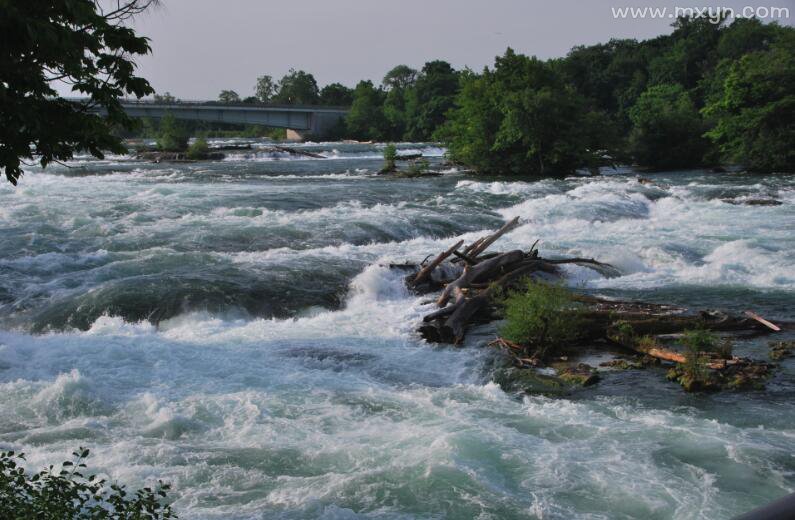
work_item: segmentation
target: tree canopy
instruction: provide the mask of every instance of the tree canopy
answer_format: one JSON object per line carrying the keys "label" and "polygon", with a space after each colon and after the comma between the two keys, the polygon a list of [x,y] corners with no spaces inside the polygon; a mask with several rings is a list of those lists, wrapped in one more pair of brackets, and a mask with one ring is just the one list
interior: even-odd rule
{"label": "tree canopy", "polygon": [[263,75],[257,78],[255,88],[255,95],[261,103],[266,103],[270,101],[278,91],[279,87],[278,83],[273,80],[272,76],[268,75]]}
{"label": "tree canopy", "polygon": [[598,141],[607,120],[602,112],[590,110],[585,98],[565,82],[560,74],[550,63],[520,55],[509,48],[502,57],[498,57],[493,71],[487,69],[481,74],[467,73],[464,77],[456,108],[450,115],[450,120],[440,134],[448,143],[451,156],[481,172],[544,175],[569,174],[579,167],[596,165],[599,161]]}
{"label": "tree canopy", "polygon": [[222,90],[219,95],[219,101],[225,103],[236,103],[241,101],[240,96],[233,90]]}
{"label": "tree canopy", "polygon": [[276,102],[280,103],[302,105],[308,105],[317,104],[319,97],[319,91],[317,83],[313,75],[301,70],[290,69],[288,73],[280,80],[279,84],[278,91],[272,99]]}
{"label": "tree canopy", "polygon": [[[22,160],[36,158],[43,167],[52,162],[70,159],[76,150],[86,150],[100,158],[108,151],[119,153],[126,151],[121,142],[111,131],[114,126],[131,128],[133,122],[122,109],[119,98],[123,96],[143,97],[155,92],[146,80],[135,75],[134,57],[150,52],[148,39],[137,35],[123,23],[152,4],[154,0],[130,0],[112,4],[104,11],[99,2],[91,0],[0,0],[0,34],[3,42],[0,58],[0,167],[10,183],[15,184],[22,174]],[[59,83],[69,85],[76,96],[85,96],[87,100],[76,102],[59,97],[56,87]],[[93,113],[93,108],[105,111],[106,117]]]}
{"label": "tree canopy", "polygon": [[795,34],[788,32],[780,35],[768,49],[755,51],[744,55],[737,61],[732,63],[726,76],[719,96],[705,108],[704,113],[715,120],[715,126],[706,134],[716,142],[725,156],[754,170],[764,172],[795,171]]}

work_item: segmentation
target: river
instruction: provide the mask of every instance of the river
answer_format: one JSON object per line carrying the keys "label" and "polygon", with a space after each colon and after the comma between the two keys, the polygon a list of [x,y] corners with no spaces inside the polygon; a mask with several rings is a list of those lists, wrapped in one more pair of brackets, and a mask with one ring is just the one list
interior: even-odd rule
{"label": "river", "polygon": [[[172,483],[175,510],[186,519],[523,518],[724,519],[795,491],[795,359],[785,360],[763,392],[687,395],[660,370],[608,372],[599,384],[562,398],[506,394],[490,380],[495,351],[483,346],[495,329],[487,325],[473,332],[462,349],[427,345],[413,331],[431,305],[404,290],[400,276],[382,264],[421,260],[462,238],[469,241],[519,215],[523,224],[498,242],[498,248],[529,247],[538,238],[543,256],[587,256],[615,264],[623,275],[609,280],[583,268],[569,268],[569,284],[595,294],[733,310],[753,309],[771,320],[795,320],[795,178],[695,171],[649,174],[652,184],[639,183],[632,172],[621,170],[596,178],[532,181],[468,176],[451,168],[435,178],[393,179],[373,176],[382,163],[379,145],[308,143],[306,149],[329,157],[323,160],[242,151],[214,163],[148,164],[125,157],[83,158],[26,174],[17,188],[0,185],[0,446],[25,450],[32,469],[62,460],[77,446],[91,447],[90,467],[136,487],[160,478]],[[737,353],[767,359],[767,338],[738,342]],[[420,151],[438,165],[444,150],[431,144],[401,144],[401,152]],[[780,205],[743,205],[753,199],[776,199]]]}

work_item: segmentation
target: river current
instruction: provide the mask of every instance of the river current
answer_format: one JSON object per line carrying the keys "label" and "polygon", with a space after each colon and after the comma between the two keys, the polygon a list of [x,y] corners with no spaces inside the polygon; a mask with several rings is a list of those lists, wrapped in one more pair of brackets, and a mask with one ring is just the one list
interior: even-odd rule
{"label": "river current", "polygon": [[[609,171],[602,177],[534,181],[470,176],[448,167],[440,177],[398,180],[374,176],[381,164],[381,145],[314,143],[300,145],[328,159],[299,158],[258,150],[236,152],[218,163],[150,164],[125,157],[87,158],[27,173],[17,188],[0,185],[0,447],[26,451],[31,469],[65,459],[77,445],[91,448],[90,467],[135,487],[160,479],[172,482],[174,507],[182,518],[460,519],[565,518],[724,519],[795,491],[795,359],[784,360],[764,391],[689,396],[657,370],[604,372],[601,383],[563,398],[507,394],[490,380],[495,351],[484,346],[494,333],[493,325],[475,329],[462,349],[427,345],[413,331],[431,304],[407,292],[389,262],[417,262],[463,238],[469,242],[518,215],[523,223],[495,246],[528,248],[539,238],[541,254],[593,257],[617,266],[623,276],[607,279],[587,269],[569,268],[569,284],[594,294],[740,311],[750,308],[772,320],[795,320],[795,177],[695,171],[643,174],[653,182],[641,184],[629,170]],[[738,354],[767,359],[767,337],[737,343]],[[430,144],[400,144],[402,153],[421,152],[439,166],[444,150]]]}

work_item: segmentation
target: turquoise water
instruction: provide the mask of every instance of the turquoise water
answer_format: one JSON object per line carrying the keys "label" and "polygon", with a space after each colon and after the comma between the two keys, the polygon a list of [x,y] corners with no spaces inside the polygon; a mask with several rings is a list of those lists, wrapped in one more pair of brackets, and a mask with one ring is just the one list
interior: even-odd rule
{"label": "turquoise water", "polygon": [[[63,459],[79,444],[92,448],[91,466],[134,486],[162,478],[173,483],[174,506],[183,518],[727,518],[795,490],[795,362],[786,360],[763,393],[686,395],[659,372],[609,372],[598,385],[559,399],[506,394],[490,380],[495,352],[483,346],[494,330],[487,326],[476,329],[463,349],[426,345],[413,331],[430,306],[404,290],[399,275],[382,264],[420,260],[462,238],[468,241],[518,215],[523,223],[499,244],[527,248],[539,237],[541,254],[588,256],[616,264],[623,276],[607,280],[579,267],[568,271],[570,284],[592,293],[738,311],[751,308],[771,319],[795,321],[795,179],[688,171],[652,174],[653,185],[638,183],[629,171],[601,177],[536,182],[468,176],[449,168],[442,177],[394,180],[371,175],[381,166],[379,145],[307,144],[329,160],[291,159],[261,151],[231,156],[224,162],[171,165],[140,163],[125,157],[75,160],[72,165],[28,173],[18,188],[0,186],[0,446],[26,450],[32,468]],[[766,359],[766,338],[738,342],[738,353]],[[403,144],[403,150],[420,150],[437,164],[444,150],[425,144]],[[776,199],[776,206],[734,204],[749,199]]]}

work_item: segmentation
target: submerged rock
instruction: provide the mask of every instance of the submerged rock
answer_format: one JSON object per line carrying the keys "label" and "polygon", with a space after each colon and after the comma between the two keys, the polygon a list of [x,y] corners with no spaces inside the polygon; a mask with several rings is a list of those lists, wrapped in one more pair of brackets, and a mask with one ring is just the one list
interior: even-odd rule
{"label": "submerged rock", "polygon": [[560,378],[542,374],[532,369],[523,369],[511,367],[499,369],[493,373],[493,379],[505,392],[521,392],[531,394],[559,395],[567,392],[570,387]]}
{"label": "submerged rock", "polygon": [[744,358],[734,358],[730,360],[724,360],[723,365],[715,368],[689,369],[681,364],[675,366],[668,371],[667,376],[669,380],[678,382],[687,392],[705,392],[725,390],[759,390],[764,389],[766,380],[772,375],[774,366],[768,363]]}
{"label": "submerged rock", "polygon": [[795,356],[795,340],[788,341],[773,341],[769,342],[769,357],[773,360],[779,360]]}
{"label": "submerged rock", "polygon": [[559,372],[560,379],[569,384],[575,386],[590,386],[598,382],[599,376],[597,370],[586,363],[579,363],[578,365],[566,368]]}

